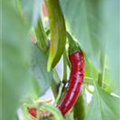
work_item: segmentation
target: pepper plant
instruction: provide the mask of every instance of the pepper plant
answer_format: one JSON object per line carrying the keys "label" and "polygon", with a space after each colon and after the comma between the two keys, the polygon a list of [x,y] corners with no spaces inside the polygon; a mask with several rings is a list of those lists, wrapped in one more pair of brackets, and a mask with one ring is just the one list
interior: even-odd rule
{"label": "pepper plant", "polygon": [[[120,25],[119,21],[120,17],[119,11],[120,5],[118,0],[47,0],[0,0],[0,22],[1,20],[0,29],[0,56],[1,60],[0,73],[0,119],[3,120],[120,120],[120,96],[119,67],[120,67],[119,60],[119,45],[120,41],[119,31]],[[48,97],[43,101],[41,97],[45,95],[49,88],[54,96],[54,100]],[[47,24],[45,24],[45,16],[43,16],[43,6],[47,12]],[[58,64],[62,65],[62,72],[57,69]],[[61,76],[60,72],[64,73]]]}

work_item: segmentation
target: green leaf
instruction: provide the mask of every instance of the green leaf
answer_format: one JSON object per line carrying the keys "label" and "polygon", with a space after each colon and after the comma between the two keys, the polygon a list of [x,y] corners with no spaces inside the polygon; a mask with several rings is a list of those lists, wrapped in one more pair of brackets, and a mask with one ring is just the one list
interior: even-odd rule
{"label": "green leaf", "polygon": [[97,80],[98,76],[98,70],[97,72],[95,67],[96,66],[94,66],[92,61],[89,60],[88,62],[86,58],[85,61],[86,59],[85,64],[85,77],[88,77],[92,80]]}
{"label": "green leaf", "polygon": [[49,72],[52,69],[50,68],[54,68],[56,64],[57,64],[60,59],[62,54],[63,54],[65,48],[66,38],[66,30],[64,20],[61,9],[59,5],[59,0],[46,0],[46,2],[45,0],[48,12],[50,24],[51,39],[50,44],[50,48],[48,62],[47,68]]}
{"label": "green leaf", "polygon": [[93,96],[92,100],[89,106],[88,107],[87,113],[85,119],[86,120],[118,120],[120,116],[119,111],[120,111],[119,108],[119,101],[120,99],[110,95],[102,90],[98,85],[96,85],[95,92]]}
{"label": "green leaf", "polygon": [[[110,69],[109,73],[112,79],[105,80],[109,82],[107,83],[112,83],[111,86],[113,86],[115,94],[119,94],[120,93],[119,80],[119,71],[120,65],[119,63],[120,61],[118,53],[119,49],[120,42],[119,31],[120,26],[119,21],[120,17],[119,12],[119,8],[120,4],[119,0],[71,0],[60,0],[61,2],[62,9],[68,24],[70,26],[70,30],[71,32],[78,41],[83,51],[85,52],[87,59],[92,61],[94,66],[96,67],[98,72],[100,72],[99,54],[101,50],[102,51],[105,52],[105,56],[108,56],[109,62],[110,63],[108,67]],[[94,78],[94,73],[93,76]]]}
{"label": "green leaf", "polygon": [[[109,79],[109,80],[111,84],[109,85],[113,86],[114,90],[114,92],[120,96],[120,91],[119,93],[120,89],[119,76],[120,63],[119,65],[120,61],[119,55],[120,49],[120,31],[119,33],[120,25],[119,23],[120,19],[120,1],[118,0],[104,0],[106,1],[102,1],[101,4],[100,8],[101,8],[102,19],[104,27],[103,27],[101,32],[102,36],[101,35],[102,42],[107,40],[106,53],[108,56],[108,63],[109,63],[108,65],[110,77],[112,79]],[[113,81],[114,79],[114,83]]]}
{"label": "green leaf", "polygon": [[68,22],[69,27],[70,25],[70,30],[73,35],[78,41],[79,42],[82,49],[84,51],[88,58],[90,57],[92,60],[97,69],[99,69],[99,63],[97,58],[98,56],[99,51],[101,47],[101,44],[99,31],[101,26],[99,10],[99,4],[98,0],[61,0],[61,4],[63,11],[64,14]]}
{"label": "green leaf", "polygon": [[[13,120],[15,116],[17,109],[18,108],[20,104],[20,100],[29,94],[26,93],[31,92],[31,96],[32,94],[32,78],[29,72],[29,65],[30,53],[29,55],[30,47],[30,41],[28,38],[28,33],[29,27],[25,25],[21,18],[20,17],[14,10],[13,6],[11,6],[9,2],[3,1],[2,4],[2,41],[0,45],[0,48],[2,48],[2,65],[0,69],[0,73],[2,76],[2,101],[3,99],[2,106],[2,119],[7,120]],[[1,7],[0,10],[1,12]]]}
{"label": "green leaf", "polygon": [[40,10],[40,6],[41,0],[21,0],[21,2],[23,10],[23,15],[24,13],[31,25],[35,25],[36,22],[39,15]]}
{"label": "green leaf", "polygon": [[48,88],[49,87],[50,87],[51,82],[53,79],[52,72],[47,72],[47,57],[45,53],[46,52],[44,52],[36,46],[34,45],[33,44],[32,49],[33,49],[31,57],[32,58],[31,62],[31,66],[32,72],[36,79],[35,84],[36,88],[38,89],[38,93],[41,94],[43,94]]}

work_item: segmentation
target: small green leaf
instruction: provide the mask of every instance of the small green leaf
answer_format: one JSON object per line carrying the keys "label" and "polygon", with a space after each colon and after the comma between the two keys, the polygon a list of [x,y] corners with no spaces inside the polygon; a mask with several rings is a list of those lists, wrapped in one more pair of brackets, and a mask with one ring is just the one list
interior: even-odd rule
{"label": "small green leaf", "polygon": [[120,111],[119,106],[119,102],[120,98],[115,98],[117,97],[112,96],[105,92],[96,84],[95,92],[93,96],[92,100],[89,106],[88,107],[87,113],[85,119],[86,120],[119,120],[120,115],[119,112]]}
{"label": "small green leaf", "polygon": [[42,22],[40,17],[39,16],[37,23],[35,27],[35,32],[37,39],[37,44],[40,48],[41,49],[45,51],[46,52],[48,48],[47,45],[47,36],[44,29]]}
{"label": "small green leaf", "polygon": [[38,88],[38,93],[41,94],[43,94],[48,88],[49,86],[50,88],[50,85],[53,79],[52,72],[47,72],[47,57],[45,53],[46,52],[44,52],[36,46],[34,45],[32,45],[32,49],[31,62],[31,69],[33,74],[36,79],[35,83],[34,81],[36,88],[37,90]]}
{"label": "small green leaf", "polygon": [[60,6],[59,5],[59,0],[46,0],[46,2],[45,0],[48,12],[50,24],[51,40],[50,44],[50,48],[48,62],[47,68],[49,72],[52,69],[50,68],[54,68],[57,63],[60,59],[62,54],[63,54],[65,48],[66,38],[66,32],[64,20],[61,10]]}

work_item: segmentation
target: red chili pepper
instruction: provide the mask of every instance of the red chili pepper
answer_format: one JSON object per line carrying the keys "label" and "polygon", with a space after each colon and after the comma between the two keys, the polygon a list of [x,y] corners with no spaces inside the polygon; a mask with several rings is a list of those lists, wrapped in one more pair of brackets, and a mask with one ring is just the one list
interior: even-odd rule
{"label": "red chili pepper", "polygon": [[37,109],[33,107],[32,108],[28,108],[28,111],[31,116],[35,118],[37,117]]}
{"label": "red chili pepper", "polygon": [[64,96],[60,102],[57,106],[60,110],[63,115],[64,115],[72,108],[76,101],[79,95],[80,89],[83,81],[84,75],[84,56],[82,51],[76,51],[78,52],[74,52],[69,55],[69,57],[71,65],[71,71],[69,84],[66,92]]}
{"label": "red chili pepper", "polygon": [[[76,44],[75,45],[73,41],[71,44],[71,40],[70,41],[69,48],[70,54],[69,52],[69,57],[71,65],[71,69],[70,78],[69,82],[68,87],[62,99],[57,106],[63,115],[65,115],[74,105],[79,95],[80,91],[84,76],[84,57],[83,53],[80,49]],[[34,116],[37,114],[33,114],[31,111],[31,113],[29,112],[32,116],[35,115]],[[72,37],[68,36],[69,38],[70,40],[71,38]]]}
{"label": "red chili pepper", "polygon": [[[28,111],[31,116],[35,118],[37,118],[37,109],[34,107],[30,107],[32,108],[28,108]],[[53,115],[49,113],[45,112],[47,111],[41,110],[39,111],[43,118],[49,118],[53,117]]]}

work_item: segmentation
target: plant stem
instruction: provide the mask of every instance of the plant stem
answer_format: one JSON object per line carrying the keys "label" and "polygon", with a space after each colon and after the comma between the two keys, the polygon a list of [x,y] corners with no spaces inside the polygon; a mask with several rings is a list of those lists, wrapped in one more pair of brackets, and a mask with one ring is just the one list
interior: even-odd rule
{"label": "plant stem", "polygon": [[66,51],[64,51],[63,58],[63,80],[67,81],[67,64]]}
{"label": "plant stem", "polygon": [[100,64],[101,70],[98,75],[98,84],[102,87],[103,87],[104,79],[104,72],[105,68],[104,70],[105,66],[105,52],[102,50],[100,54]]}
{"label": "plant stem", "polygon": [[55,104],[58,103],[59,100],[61,96],[63,87],[65,85],[61,84],[59,90],[59,92],[55,101]]}

